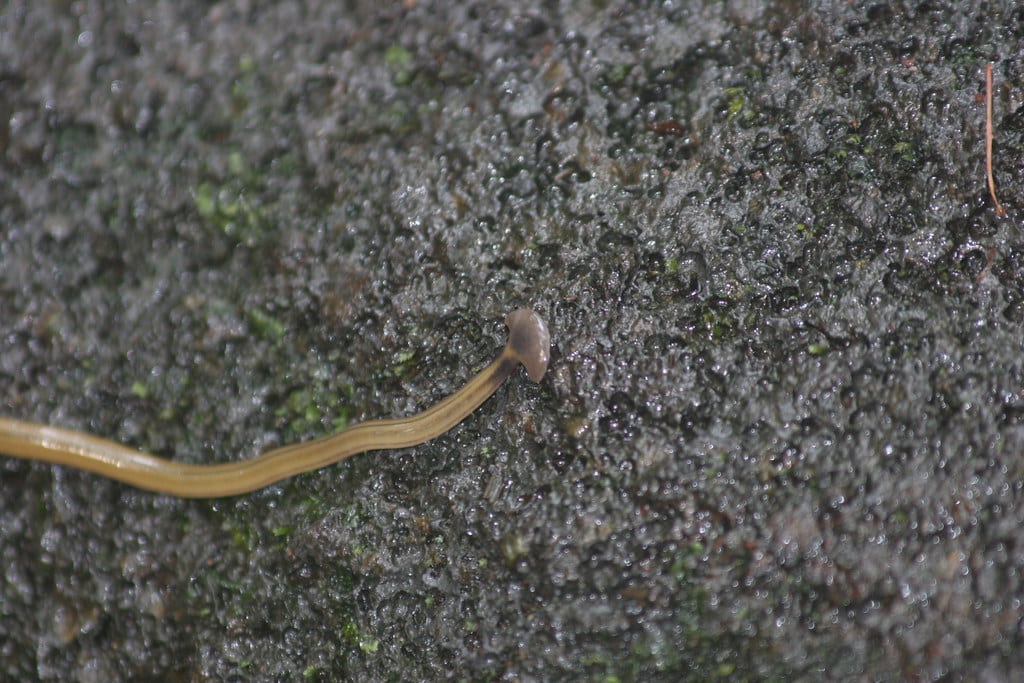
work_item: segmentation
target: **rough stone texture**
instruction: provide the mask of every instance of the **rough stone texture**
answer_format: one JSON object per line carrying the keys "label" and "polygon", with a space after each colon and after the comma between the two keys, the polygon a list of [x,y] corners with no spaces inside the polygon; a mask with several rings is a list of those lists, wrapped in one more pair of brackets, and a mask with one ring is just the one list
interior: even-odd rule
{"label": "rough stone texture", "polygon": [[[0,678],[27,680],[422,680],[1005,679],[1024,668],[1024,339],[1024,107],[1024,10],[1013,0],[962,10],[968,3],[305,2],[8,2],[0,11],[0,410],[8,415],[86,430],[194,463],[231,460],[371,417],[412,413],[449,393],[501,348],[503,313],[526,303],[546,315],[555,341],[550,374],[538,388],[519,375],[458,428],[425,446],[363,457],[233,500],[179,501],[59,468],[3,459],[0,468]],[[995,176],[1007,217],[997,217],[984,181],[984,63],[994,63]]]}

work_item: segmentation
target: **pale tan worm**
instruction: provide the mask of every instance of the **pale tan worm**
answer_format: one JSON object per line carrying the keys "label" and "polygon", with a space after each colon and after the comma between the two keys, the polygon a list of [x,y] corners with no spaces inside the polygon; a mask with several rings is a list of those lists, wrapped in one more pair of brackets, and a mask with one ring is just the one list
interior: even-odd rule
{"label": "pale tan worm", "polygon": [[509,334],[508,342],[497,358],[457,391],[426,410],[405,418],[372,420],[356,424],[334,434],[309,441],[277,448],[250,459],[211,465],[181,463],[151,455],[87,433],[0,417],[0,454],[72,467],[91,472],[147,490],[181,497],[206,498],[229,496],[250,492],[298,474],[318,469],[361,452],[409,447],[428,441],[451,429],[476,409],[522,364],[531,380],[539,382],[547,370],[550,340],[544,321],[532,310],[518,309],[506,317]]}

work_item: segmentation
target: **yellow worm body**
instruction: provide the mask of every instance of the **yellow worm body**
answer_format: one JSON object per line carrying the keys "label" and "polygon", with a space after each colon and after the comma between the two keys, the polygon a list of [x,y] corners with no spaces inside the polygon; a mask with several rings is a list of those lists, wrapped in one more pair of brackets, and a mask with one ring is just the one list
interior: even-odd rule
{"label": "yellow worm body", "polygon": [[404,448],[428,441],[451,429],[483,403],[512,373],[521,362],[533,381],[540,381],[547,367],[550,341],[543,321],[532,310],[518,309],[505,318],[510,330],[509,340],[500,355],[459,390],[426,410],[405,418],[374,420],[356,424],[337,433],[306,442],[279,447],[251,459],[211,465],[181,463],[151,455],[87,433],[0,417],[0,454],[72,467],[91,472],[147,490],[181,497],[206,498],[236,495],[253,491],[298,474],[320,468],[365,451]]}

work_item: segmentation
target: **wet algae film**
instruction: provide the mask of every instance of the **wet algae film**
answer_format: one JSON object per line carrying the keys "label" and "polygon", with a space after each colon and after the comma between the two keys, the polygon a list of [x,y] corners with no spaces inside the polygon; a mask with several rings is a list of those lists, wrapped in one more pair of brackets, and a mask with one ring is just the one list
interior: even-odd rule
{"label": "wet algae film", "polygon": [[[369,418],[410,414],[453,392],[502,347],[506,312],[530,304],[546,317],[554,340],[550,373],[538,387],[519,374],[462,425],[425,446],[358,457],[240,498],[182,502],[65,469],[0,458],[0,678],[27,680],[878,680],[1005,679],[1020,670],[1024,543],[1024,212],[1023,10],[1008,0],[965,12],[958,3],[516,3],[8,2],[0,12],[0,404],[4,415],[82,429],[190,463],[232,461]],[[993,174],[1006,217],[997,216],[985,182],[985,63],[993,64]]]}

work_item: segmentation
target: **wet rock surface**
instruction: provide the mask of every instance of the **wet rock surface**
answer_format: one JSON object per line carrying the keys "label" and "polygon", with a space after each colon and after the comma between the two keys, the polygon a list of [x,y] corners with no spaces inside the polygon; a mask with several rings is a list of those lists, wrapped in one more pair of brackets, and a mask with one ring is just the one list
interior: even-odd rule
{"label": "wet rock surface", "polygon": [[[53,680],[483,680],[1004,679],[1020,669],[1024,532],[1024,316],[1022,10],[1010,1],[967,12],[953,3],[868,4],[584,3],[239,3],[9,3],[0,13],[0,402],[3,415],[79,428],[187,462],[225,462],[374,417],[410,414],[452,392],[503,345],[505,312],[528,304],[547,317],[554,343],[550,373],[538,387],[519,374],[461,426],[423,447],[358,457],[241,498],[180,502],[61,468],[0,458],[0,670],[5,678]],[[1006,217],[997,216],[985,184],[984,64],[994,64],[994,174]]]}

